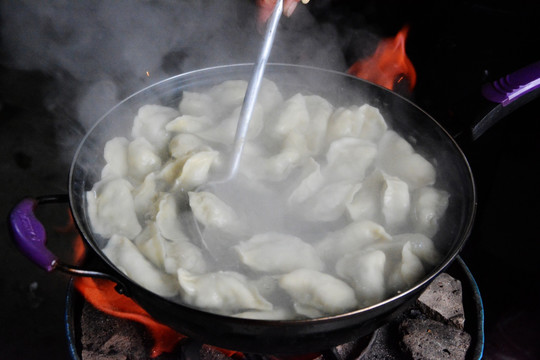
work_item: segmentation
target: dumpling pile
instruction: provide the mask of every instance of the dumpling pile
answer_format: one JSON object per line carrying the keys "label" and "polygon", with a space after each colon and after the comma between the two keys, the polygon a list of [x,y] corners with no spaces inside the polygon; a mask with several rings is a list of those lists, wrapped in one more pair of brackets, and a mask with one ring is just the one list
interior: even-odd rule
{"label": "dumpling pile", "polygon": [[450,194],[436,187],[437,174],[433,165],[418,153],[408,141],[391,129],[377,108],[369,105],[336,107],[320,96],[298,93],[285,97],[274,82],[265,79],[255,108],[238,174],[226,191],[199,191],[199,187],[225,169],[247,85],[246,81],[227,81],[200,92],[184,91],[177,108],[149,104],[140,108],[134,120],[130,137],[111,138],[104,147],[105,164],[100,179],[86,195],[89,218],[95,233],[108,240],[102,251],[117,267],[138,284],[159,295],[206,311],[247,318],[266,319],[314,318],[348,312],[377,303],[416,284],[441,257],[432,240],[448,205]]}

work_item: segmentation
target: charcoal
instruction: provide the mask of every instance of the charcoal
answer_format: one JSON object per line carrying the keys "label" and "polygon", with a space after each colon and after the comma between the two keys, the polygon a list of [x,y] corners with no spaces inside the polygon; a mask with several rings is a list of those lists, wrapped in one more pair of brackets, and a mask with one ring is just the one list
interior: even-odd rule
{"label": "charcoal", "polygon": [[148,359],[148,351],[145,346],[148,341],[147,337],[144,332],[144,328],[138,324],[130,321],[109,316],[98,310],[88,303],[85,302],[81,317],[81,336],[82,352],[81,356],[82,360],[144,360]]}
{"label": "charcoal", "polygon": [[466,353],[470,345],[471,340],[471,336],[465,332],[456,328],[428,318],[419,318],[417,319],[406,319],[400,325],[400,331],[402,334],[401,344],[403,348],[404,352],[408,353],[414,360],[445,360],[443,359],[456,360],[465,359]]}
{"label": "charcoal", "polygon": [[461,282],[446,273],[441,273],[426,289],[419,297],[417,303],[418,307],[431,318],[454,326],[461,330],[465,329],[464,328],[465,317],[462,299],[462,289]]}

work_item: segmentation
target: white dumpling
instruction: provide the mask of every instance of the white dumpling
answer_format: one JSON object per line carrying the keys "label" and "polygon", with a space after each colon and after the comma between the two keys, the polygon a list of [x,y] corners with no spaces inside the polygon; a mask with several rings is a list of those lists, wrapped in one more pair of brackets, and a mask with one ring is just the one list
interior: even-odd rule
{"label": "white dumpling", "polygon": [[170,132],[187,133],[195,133],[208,128],[213,125],[214,121],[211,117],[204,115],[200,116],[186,115],[180,115],[172,120],[166,124],[165,129]]}
{"label": "white dumpling", "polygon": [[198,192],[188,192],[190,207],[196,220],[205,227],[210,227],[218,229],[228,233],[236,233],[242,228],[237,214],[234,209],[214,194],[206,191],[202,191]]}
{"label": "white dumpling", "polygon": [[134,242],[143,255],[153,263],[158,268],[164,270],[167,274],[176,275],[179,268],[187,270],[194,273],[204,273],[207,269],[203,254],[200,248],[185,240],[174,241],[168,240],[163,237],[155,224],[151,222],[136,238]]}
{"label": "white dumpling", "polygon": [[302,203],[315,194],[315,192],[323,186],[325,179],[321,172],[319,163],[312,158],[308,158],[310,159],[304,164],[300,178],[300,182],[295,187],[288,198],[288,204],[293,206]]}
{"label": "white dumpling", "polygon": [[207,267],[202,250],[195,245],[187,241],[176,241],[174,242],[167,242],[165,248],[164,268],[167,273],[172,274],[177,274],[178,269],[184,269],[192,273],[199,274],[205,273],[207,271]]}
{"label": "white dumpling", "polygon": [[212,150],[203,139],[193,134],[187,133],[181,133],[174,136],[169,143],[169,152],[172,157],[178,159],[183,158],[186,156],[199,151],[205,151]]}
{"label": "white dumpling", "polygon": [[286,273],[300,268],[304,268],[316,270],[322,270],[324,265],[313,247],[299,238],[295,236],[287,234],[271,232],[256,235],[234,247],[240,258],[241,262],[253,270],[270,273]]}
{"label": "white dumpling", "polygon": [[138,218],[141,222],[152,215],[152,206],[154,202],[158,195],[158,191],[154,173],[149,173],[145,178],[143,182],[132,191],[133,198],[135,210]]}
{"label": "white dumpling", "polygon": [[379,140],[388,127],[383,117],[378,109],[367,104],[360,106],[352,106],[345,108],[339,108],[334,112],[329,121],[327,139],[329,141],[344,137],[354,137],[376,142]]}
{"label": "white dumpling", "polygon": [[412,250],[412,246],[411,242],[407,242],[402,246],[401,259],[395,267],[394,271],[390,275],[388,281],[388,286],[390,290],[394,292],[406,290],[412,286],[425,274],[425,270],[421,260]]}
{"label": "white dumpling", "polygon": [[183,91],[182,98],[179,104],[179,109],[181,114],[195,116],[203,116],[212,117],[213,114],[214,102],[211,96],[205,93],[197,92]]}
{"label": "white dumpling", "polygon": [[176,159],[166,164],[161,170],[159,174],[159,177],[171,184],[173,190],[183,190],[187,191],[192,190],[208,181],[209,171],[218,157],[219,153],[216,151],[199,151],[201,152],[192,153],[182,158]]}
{"label": "white dumpling", "polygon": [[176,200],[172,194],[166,193],[162,193],[157,201],[158,205],[157,213],[155,219],[156,226],[160,233],[165,239],[177,241],[189,241],[184,231],[178,212]]}
{"label": "white dumpling", "polygon": [[257,99],[257,104],[262,107],[264,113],[269,113],[280,106],[283,102],[283,97],[277,85],[272,81],[266,78],[263,78]]}
{"label": "white dumpling", "polygon": [[247,88],[247,81],[241,80],[228,80],[216,85],[209,89],[208,93],[212,98],[214,102],[213,107],[217,109],[223,109],[227,112],[242,105],[245,95]]}
{"label": "white dumpling", "polygon": [[449,194],[445,191],[436,189],[432,187],[426,187],[417,190],[413,196],[411,207],[411,217],[414,224],[415,231],[422,233],[429,237],[434,235],[437,231],[439,227],[439,221],[445,213],[449,203]]}
{"label": "white dumpling", "polygon": [[115,234],[122,235],[132,239],[139,234],[142,228],[138,221],[133,198],[132,193],[133,186],[125,179],[118,178],[107,181],[101,181],[95,184],[92,190],[87,192],[88,214],[94,231],[104,237],[108,238]]}
{"label": "white dumpling", "polygon": [[369,220],[377,222],[382,222],[381,203],[381,191],[383,180],[383,175],[379,170],[375,170],[365,178],[360,189],[356,193],[350,203],[346,205],[347,211],[350,218],[355,221],[365,220]]}
{"label": "white dumpling", "polygon": [[360,305],[367,306],[374,304],[384,299],[386,293],[385,278],[384,274],[386,261],[386,257],[385,253],[379,250],[368,250],[346,255],[337,262],[336,267],[336,274],[351,284],[355,291]]}
{"label": "white dumpling", "polygon": [[116,137],[106,142],[104,149],[104,157],[106,164],[102,170],[101,175],[102,179],[108,178],[125,177],[128,171],[127,154],[127,148],[129,141],[123,137]]}
{"label": "white dumpling", "polygon": [[359,251],[367,246],[376,242],[382,242],[391,241],[392,237],[385,230],[381,225],[371,221],[358,221],[350,224],[339,230],[329,233],[323,240],[316,244],[316,249],[322,258],[328,260],[333,260],[350,253]]}
{"label": "white dumpling", "polygon": [[245,276],[235,272],[229,271],[222,271],[200,275],[195,275],[183,269],[178,269],[178,281],[180,285],[180,294],[182,298],[187,304],[219,313],[225,313],[238,312],[244,310],[257,310],[268,311],[273,309],[273,305],[261,296],[255,287],[249,284]]}
{"label": "white dumpling", "polygon": [[404,244],[408,242],[410,243],[410,250],[423,261],[427,264],[431,265],[435,265],[440,261],[441,257],[440,253],[436,248],[434,243],[431,239],[424,235],[419,233],[403,233],[405,234],[394,235],[392,239],[396,242],[400,242]]}
{"label": "white dumpling", "polygon": [[[236,133],[241,111],[241,106],[233,110],[231,114],[227,116],[213,127],[197,132],[197,135],[205,140],[224,144],[229,146],[233,144]],[[261,106],[257,104],[255,104],[246,135],[246,139],[252,139],[257,137],[261,132],[263,128],[263,110]]]}
{"label": "white dumpling", "polygon": [[273,310],[261,311],[247,311],[239,313],[233,314],[232,316],[240,318],[260,320],[288,320],[294,317],[292,313],[286,309],[280,308],[274,308]]}
{"label": "white dumpling", "polygon": [[394,131],[388,130],[382,137],[379,143],[379,148],[378,165],[384,172],[397,177],[406,182],[412,190],[425,186],[434,185],[436,178],[436,174],[435,169],[432,164],[416,152],[408,142]]}
{"label": "white dumpling", "polygon": [[345,282],[330,275],[315,270],[307,269],[298,269],[281,277],[279,281],[280,287],[288,293],[294,300],[297,309],[300,309],[303,315],[310,313],[306,308],[312,308],[323,313],[332,315],[344,313],[355,308],[357,304],[354,290]]}
{"label": "white dumpling", "polygon": [[410,206],[410,199],[409,188],[407,183],[396,177],[383,174],[382,195],[382,203],[381,207],[385,222],[388,227],[393,230],[401,227],[406,224],[409,216]]}
{"label": "white dumpling", "polygon": [[293,131],[304,132],[308,127],[310,116],[306,104],[305,97],[299,93],[288,99],[283,103],[282,108],[278,114],[268,119],[266,125],[269,135],[276,139],[283,139]]}
{"label": "white dumpling", "polygon": [[344,214],[347,205],[351,203],[357,191],[361,188],[361,184],[357,183],[350,183],[346,181],[341,181],[323,186],[320,190],[301,205],[304,217],[310,221],[333,221],[338,219]]}
{"label": "white dumpling", "polygon": [[173,277],[164,274],[155,267],[142,255],[134,244],[128,239],[122,236],[117,235],[113,235],[105,247],[102,251],[113,263],[131,279],[143,287],[161,296],[170,297],[176,295],[178,291],[178,287]]}
{"label": "white dumpling", "polygon": [[160,152],[165,149],[169,140],[169,134],[165,128],[170,121],[180,115],[178,111],[172,108],[160,105],[144,105],[139,109],[137,114],[135,117],[132,129],[132,134],[133,138],[144,137]]}
{"label": "white dumpling", "polygon": [[306,139],[307,146],[312,155],[317,155],[322,149],[324,145],[327,129],[328,121],[333,111],[333,106],[325,99],[316,95],[308,95],[304,97],[309,116],[309,126],[303,133]]}
{"label": "white dumpling", "polygon": [[161,168],[161,158],[156,152],[153,146],[145,138],[139,137],[129,143],[127,150],[127,161],[129,168],[129,175],[138,180],[144,179],[148,174]]}
{"label": "white dumpling", "polygon": [[345,137],[331,142],[326,156],[327,162],[324,172],[326,177],[335,181],[340,180],[346,180],[359,182],[363,180],[367,171],[373,163],[377,153],[377,146],[373,143],[365,140],[349,137]]}

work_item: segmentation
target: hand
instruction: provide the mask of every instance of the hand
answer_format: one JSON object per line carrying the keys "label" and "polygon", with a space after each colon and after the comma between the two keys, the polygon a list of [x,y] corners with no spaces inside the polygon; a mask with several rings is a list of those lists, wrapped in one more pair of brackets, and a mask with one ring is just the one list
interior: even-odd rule
{"label": "hand", "polygon": [[[274,8],[276,0],[257,0],[257,4],[259,8],[258,19],[260,23],[265,23],[270,16]],[[283,9],[283,14],[288,17],[292,15],[300,0],[284,0]]]}

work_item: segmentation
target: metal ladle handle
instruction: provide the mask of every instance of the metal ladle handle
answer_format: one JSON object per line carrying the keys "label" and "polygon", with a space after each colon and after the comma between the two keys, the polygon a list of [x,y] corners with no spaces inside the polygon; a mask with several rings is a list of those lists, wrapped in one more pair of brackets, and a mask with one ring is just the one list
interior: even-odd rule
{"label": "metal ladle handle", "polygon": [[264,39],[263,45],[256,63],[254,71],[248,84],[240,114],[239,121],[237,125],[229,169],[226,180],[234,177],[237,172],[244,146],[249,125],[262,81],[266,65],[271,51],[280,17],[283,11],[283,0],[277,0],[273,11],[268,21]]}

